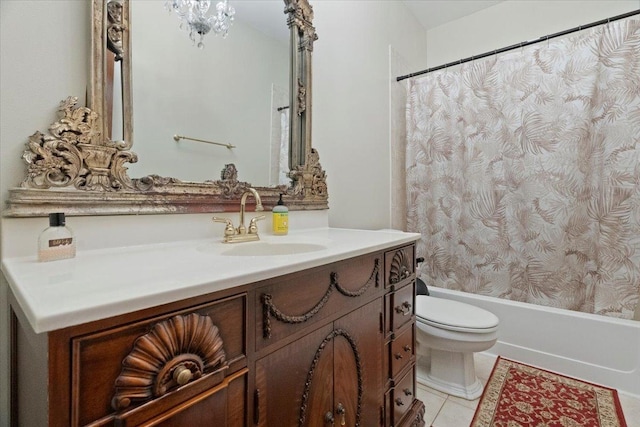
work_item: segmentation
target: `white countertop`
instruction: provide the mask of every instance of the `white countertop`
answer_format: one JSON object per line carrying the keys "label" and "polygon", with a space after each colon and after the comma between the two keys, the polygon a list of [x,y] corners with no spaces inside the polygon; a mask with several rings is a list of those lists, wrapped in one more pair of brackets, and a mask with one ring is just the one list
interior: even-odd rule
{"label": "white countertop", "polygon": [[[35,256],[3,259],[2,269],[11,289],[35,333],[47,332],[234,287],[314,267],[379,250],[416,241],[421,235],[390,230],[372,231],[328,228],[291,231],[287,236],[262,235],[260,242],[224,244],[218,239],[195,240],[77,252],[76,258],[49,262],[38,262]],[[272,256],[247,256],[223,255],[224,251],[250,251],[259,245],[284,244],[322,245],[319,250]]]}

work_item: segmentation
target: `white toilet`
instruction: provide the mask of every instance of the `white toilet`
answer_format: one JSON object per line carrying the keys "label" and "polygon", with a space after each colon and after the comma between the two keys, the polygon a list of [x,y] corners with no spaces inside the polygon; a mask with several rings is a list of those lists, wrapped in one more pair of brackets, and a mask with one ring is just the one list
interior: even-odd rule
{"label": "white toilet", "polygon": [[492,347],[496,341],[499,322],[498,317],[483,309],[461,302],[423,295],[417,295],[416,304],[417,378],[418,382],[445,393],[471,400],[478,398],[482,394],[483,386],[476,376],[473,356],[474,352],[484,351]]}

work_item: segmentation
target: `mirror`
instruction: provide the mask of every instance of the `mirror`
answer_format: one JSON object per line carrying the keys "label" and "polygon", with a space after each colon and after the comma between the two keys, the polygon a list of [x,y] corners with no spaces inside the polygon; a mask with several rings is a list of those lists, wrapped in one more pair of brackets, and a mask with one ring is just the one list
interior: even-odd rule
{"label": "mirror", "polygon": [[[288,109],[289,41],[283,1],[230,1],[236,10],[235,19],[226,38],[211,32],[204,36],[202,49],[197,48],[189,38],[188,32],[179,28],[179,19],[175,13],[168,13],[164,6],[165,0],[131,1],[131,28],[134,148],[140,160],[128,169],[131,176],[144,176],[158,172],[190,181],[214,180],[227,163],[234,163],[243,179],[255,185],[270,186],[290,183],[286,177],[289,167],[286,161],[282,183],[278,181],[279,156],[281,141],[285,140],[288,153],[288,126],[281,126],[281,116],[288,117]],[[176,134],[235,146],[231,148],[186,139],[174,140]],[[268,34],[269,26],[277,23],[281,29],[280,33]]]}
{"label": "mirror", "polygon": [[[313,24],[313,11],[307,0],[284,0],[282,7],[289,31],[288,55],[276,54],[257,59],[264,62],[277,58],[289,62],[289,75],[287,81],[268,77],[272,83],[250,86],[260,79],[242,69],[228,68],[227,75],[240,74],[255,99],[242,101],[231,98],[225,102],[238,103],[241,108],[234,113],[235,121],[243,123],[246,135],[254,120],[253,104],[267,105],[271,118],[265,129],[269,129],[267,138],[249,135],[249,139],[266,139],[257,156],[263,162],[251,164],[247,152],[229,153],[227,148],[188,141],[166,142],[174,133],[191,131],[173,128],[184,122],[186,127],[204,126],[201,134],[186,136],[211,140],[224,131],[225,119],[214,117],[218,111],[232,110],[231,106],[216,104],[215,89],[204,87],[205,97],[185,96],[179,101],[163,101],[165,108],[151,112],[151,98],[140,95],[146,106],[138,112],[132,100],[145,91],[163,92],[163,86],[177,83],[156,83],[145,88],[146,81],[136,88],[136,42],[131,41],[135,34],[137,5],[132,8],[129,0],[93,0],[92,65],[88,107],[77,107],[77,99],[70,97],[61,103],[59,110],[60,119],[50,126],[48,135],[37,132],[30,137],[23,157],[29,168],[21,188],[11,190],[6,216],[42,216],[60,210],[72,215],[217,212],[238,210],[239,198],[249,185],[259,190],[266,208],[272,207],[282,192],[289,209],[328,209],[326,177],[311,143],[311,56],[316,36]],[[274,135],[273,112],[281,102],[274,93],[286,91],[284,85],[288,85],[289,122],[279,125],[290,130],[283,137],[288,140],[289,156],[288,184],[264,186],[273,176],[273,170],[264,159],[271,159],[270,140]],[[242,34],[240,20],[232,26],[227,39],[217,38],[212,34],[206,36],[204,50],[191,46],[187,34],[179,30],[177,20],[162,10],[170,28],[161,27],[162,32],[173,32],[186,43],[181,50],[191,57],[212,50],[216,43],[232,51],[235,45],[227,43],[236,29],[240,39]],[[181,177],[162,169],[184,161],[178,170],[190,170],[190,163],[175,154],[181,150],[191,152],[208,167],[210,177]],[[184,62],[188,72],[187,80],[203,77],[201,85],[211,83],[210,73],[192,72],[191,63],[206,60],[180,57],[175,53],[173,68],[147,64],[147,68],[156,70],[152,78],[170,69],[166,74],[176,74],[181,69],[175,65]],[[239,181],[238,174],[245,176],[241,163],[248,160],[249,169],[262,172],[255,182]],[[140,56],[141,65],[149,58],[168,55],[163,40],[153,54]],[[238,132],[228,141],[215,141],[238,146],[243,132]],[[254,87],[269,85],[266,102]],[[131,178],[128,170],[135,171],[139,167],[144,173],[141,178]],[[205,110],[205,119],[192,117],[193,110]],[[141,145],[139,165],[138,155],[131,149]],[[159,165],[152,156],[165,158]],[[170,118],[177,118],[175,123],[165,126]],[[152,133],[162,127],[162,136]],[[122,121],[111,119],[122,116]],[[145,155],[151,160],[145,164]]]}

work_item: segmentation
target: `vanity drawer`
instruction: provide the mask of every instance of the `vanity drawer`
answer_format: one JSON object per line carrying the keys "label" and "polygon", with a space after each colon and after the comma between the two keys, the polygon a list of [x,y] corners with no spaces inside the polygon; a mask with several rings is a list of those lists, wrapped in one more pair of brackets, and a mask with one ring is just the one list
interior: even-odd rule
{"label": "vanity drawer", "polygon": [[414,244],[385,252],[385,287],[402,287],[415,277],[415,245]]}
{"label": "vanity drawer", "polygon": [[414,317],[415,297],[415,282],[409,282],[411,283],[393,292],[388,293],[385,297],[385,311],[386,315],[385,324],[386,334],[388,335],[396,331],[408,322],[413,321]]}
{"label": "vanity drawer", "polygon": [[389,356],[391,361],[390,378],[395,379],[398,374],[405,369],[407,365],[415,360],[414,352],[415,338],[415,328],[414,324],[409,324],[389,343]]}
{"label": "vanity drawer", "polygon": [[[232,427],[240,427],[245,426],[245,415],[247,407],[246,396],[248,370],[246,368],[224,379],[224,380],[216,386],[207,388],[178,404],[169,405],[159,399],[140,406],[132,410],[116,415],[115,422],[116,427],[150,426],[154,425],[169,426],[191,426],[206,425]],[[197,385],[193,383],[184,388]]]}
{"label": "vanity drawer", "polygon": [[382,253],[374,253],[295,274],[267,281],[265,285],[256,289],[256,331],[256,351],[271,345],[288,336],[331,316],[348,312],[382,295],[383,289],[381,281]]}
{"label": "vanity drawer", "polygon": [[[116,417],[140,407],[162,401],[168,407],[174,404],[187,401],[205,389],[213,387],[223,382],[225,378],[246,367],[247,341],[246,337],[247,295],[244,293],[197,306],[134,322],[115,328],[103,330],[74,338],[71,342],[72,352],[71,381],[73,385],[71,403],[72,410],[71,425],[76,426],[94,423],[98,425],[110,424]],[[179,386],[173,375],[175,371],[186,369],[194,373],[180,380],[185,385]],[[210,364],[201,370],[194,365],[189,354],[195,354]],[[159,391],[158,383],[165,384],[165,390]],[[222,363],[217,363],[223,351],[224,355]]]}
{"label": "vanity drawer", "polygon": [[389,412],[392,417],[391,423],[395,426],[399,424],[403,417],[412,406],[415,393],[415,372],[412,367],[388,394],[389,401],[387,403],[387,408],[391,408]]}

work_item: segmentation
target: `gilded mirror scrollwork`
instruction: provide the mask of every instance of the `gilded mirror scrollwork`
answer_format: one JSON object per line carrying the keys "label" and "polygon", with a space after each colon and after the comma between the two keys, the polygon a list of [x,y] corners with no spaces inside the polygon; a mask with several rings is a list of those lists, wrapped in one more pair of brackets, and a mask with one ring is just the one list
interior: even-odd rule
{"label": "gilded mirror scrollwork", "polygon": [[[129,0],[92,0],[92,61],[88,105],[79,107],[77,98],[70,97],[62,101],[58,110],[59,118],[49,128],[47,135],[37,131],[29,137],[23,157],[27,165],[27,174],[20,187],[9,190],[8,207],[3,214],[14,217],[43,216],[61,210],[69,215],[88,215],[221,212],[239,210],[239,196],[252,184],[240,181],[234,165],[226,165],[218,179],[201,182],[182,181],[178,178],[153,174],[140,178],[130,178],[126,167],[139,160],[134,151],[131,64],[132,55],[130,39],[131,21]],[[307,0],[284,0],[284,11],[290,31],[290,108],[289,159],[291,186],[256,187],[266,208],[274,206],[280,193],[284,193],[286,204],[293,210],[328,209],[328,198],[325,173],[320,164],[318,153],[311,145],[311,95],[313,42],[317,39],[313,25],[313,10]],[[115,68],[120,72],[122,83],[122,129],[117,139],[112,133],[113,88],[109,86],[109,74]]]}

